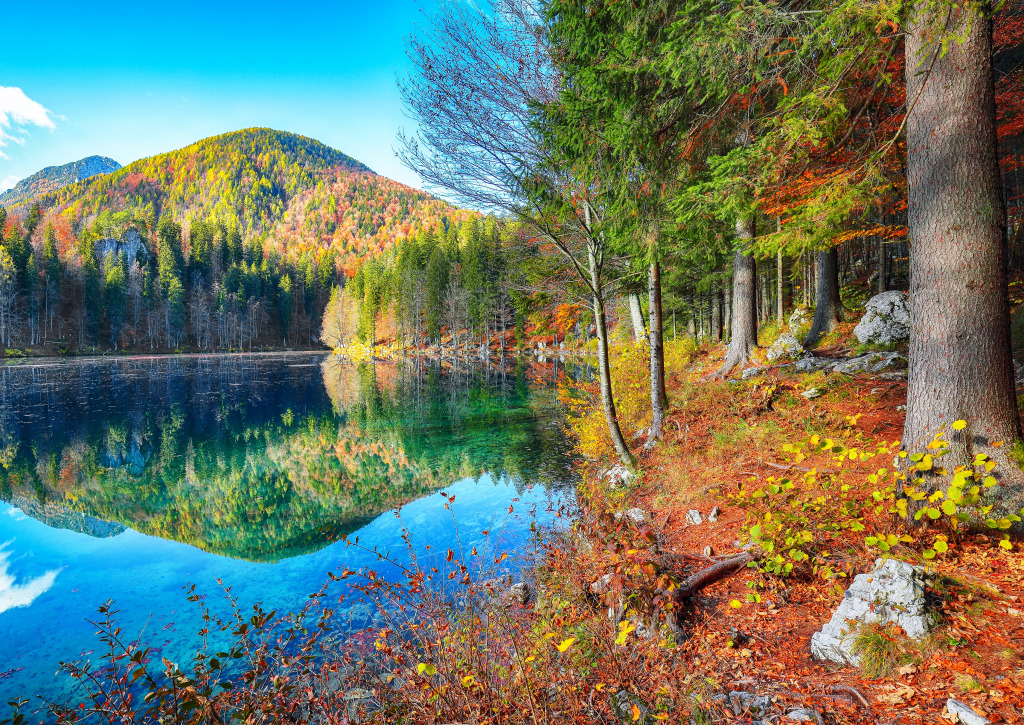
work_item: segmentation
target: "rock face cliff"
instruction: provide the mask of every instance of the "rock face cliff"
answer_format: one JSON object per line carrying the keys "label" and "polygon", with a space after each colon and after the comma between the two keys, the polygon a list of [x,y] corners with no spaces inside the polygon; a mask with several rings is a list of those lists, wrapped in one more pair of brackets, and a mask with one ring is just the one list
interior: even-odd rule
{"label": "rock face cliff", "polygon": [[14,187],[0,194],[0,205],[10,207],[31,202],[40,196],[60,189],[81,180],[100,174],[106,174],[121,168],[120,164],[112,159],[101,156],[92,156],[61,166],[47,167],[18,182]]}

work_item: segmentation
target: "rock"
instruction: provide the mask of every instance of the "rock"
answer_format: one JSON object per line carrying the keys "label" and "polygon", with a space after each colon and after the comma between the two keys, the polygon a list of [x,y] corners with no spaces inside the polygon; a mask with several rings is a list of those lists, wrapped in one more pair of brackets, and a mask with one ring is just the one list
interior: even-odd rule
{"label": "rock", "polygon": [[867,302],[865,314],[854,329],[854,334],[861,344],[889,345],[909,338],[910,317],[907,294],[900,291],[890,291],[874,296]]}
{"label": "rock", "polygon": [[622,512],[616,512],[613,519],[617,522],[625,519],[630,523],[637,527],[642,526],[648,523],[652,520],[650,515],[642,509],[633,507]]}
{"label": "rock", "polygon": [[822,630],[813,634],[811,640],[811,650],[814,657],[842,664],[859,665],[860,657],[853,652],[855,632],[859,625],[874,623],[885,625],[893,624],[902,628],[909,638],[920,639],[933,628],[935,621],[929,610],[925,595],[927,576],[925,569],[892,559],[878,559],[871,572],[857,576],[846,592],[842,603]]}
{"label": "rock", "polygon": [[742,645],[747,643],[750,640],[750,636],[733,626],[730,626],[728,630],[732,641],[735,645]]}
{"label": "rock", "polygon": [[[612,709],[615,715],[621,722],[630,724],[637,723],[644,725],[653,725],[656,721],[651,714],[651,709],[637,696],[625,690],[618,690],[610,699]],[[635,717],[633,710],[634,705],[640,714],[639,718]]]}
{"label": "rock", "polygon": [[848,374],[860,372],[878,372],[906,361],[906,357],[896,352],[874,352],[861,355],[836,363],[832,368],[833,372]]}
{"label": "rock", "polygon": [[717,505],[713,507],[708,516],[708,522],[716,522],[721,514],[721,509]]}
{"label": "rock", "polygon": [[896,407],[896,411],[899,412],[906,412],[907,408],[908,407],[904,404]]}
{"label": "rock", "polygon": [[817,722],[821,719],[818,712],[809,708],[798,708],[791,711],[786,714],[787,719],[799,722]]}
{"label": "rock", "polygon": [[628,469],[620,464],[616,464],[607,470],[603,476],[608,482],[611,488],[615,488],[627,486],[634,479],[634,474]]}
{"label": "rock", "polygon": [[808,326],[812,323],[813,318],[813,314],[810,309],[804,306],[798,306],[791,314],[788,320],[790,330],[795,331]]}
{"label": "rock", "polygon": [[803,355],[804,351],[802,345],[791,332],[783,332],[768,349],[765,356],[768,361],[774,361],[781,358],[798,358]]}
{"label": "rock", "polygon": [[795,369],[801,372],[811,372],[829,367],[835,364],[836,360],[827,358],[816,357],[812,355],[808,355],[797,361],[794,365]]}
{"label": "rock", "polygon": [[946,709],[951,715],[955,715],[958,722],[964,725],[987,725],[990,721],[974,712],[969,706],[952,698],[948,698],[946,704]]}
{"label": "rock", "polygon": [[687,512],[686,517],[686,521],[688,525],[698,525],[703,522],[703,518],[700,512],[696,509],[692,509]]}
{"label": "rock", "polygon": [[513,600],[524,606],[528,604],[531,598],[532,594],[530,587],[526,582],[519,582],[510,586],[509,593]]}
{"label": "rock", "polygon": [[764,714],[771,706],[772,702],[770,697],[746,692],[734,691],[730,693],[729,698],[734,714],[738,717],[745,712],[749,712],[753,714]]}
{"label": "rock", "polygon": [[890,381],[896,380],[903,379],[907,378],[908,374],[906,370],[883,373],[879,375],[879,379]]}
{"label": "rock", "polygon": [[748,380],[760,374],[764,371],[764,367],[751,367],[743,370],[741,374],[741,380]]}
{"label": "rock", "polygon": [[606,573],[600,578],[592,583],[590,587],[591,592],[599,596],[605,593],[607,590],[612,578],[612,574]]}
{"label": "rock", "polygon": [[799,394],[806,399],[811,400],[815,399],[824,395],[826,391],[823,388],[813,387]]}
{"label": "rock", "polygon": [[710,557],[714,556],[714,552],[713,547],[709,545],[704,548],[703,552],[704,556]]}

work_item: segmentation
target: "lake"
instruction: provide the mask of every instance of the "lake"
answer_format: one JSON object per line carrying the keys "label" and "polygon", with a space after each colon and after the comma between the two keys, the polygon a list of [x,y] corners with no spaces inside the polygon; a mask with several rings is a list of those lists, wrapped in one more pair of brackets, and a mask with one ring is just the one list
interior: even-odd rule
{"label": "lake", "polygon": [[[185,663],[197,645],[200,614],[183,589],[189,583],[216,609],[222,580],[243,605],[258,603],[282,611],[299,610],[335,569],[378,566],[373,546],[407,562],[402,527],[410,531],[414,550],[447,548],[458,533],[463,546],[511,553],[501,566],[511,575],[539,547],[538,533],[564,522],[559,510],[573,502],[572,460],[558,402],[558,384],[566,375],[563,365],[516,364],[450,367],[423,360],[353,364],[333,355],[295,353],[32,361],[0,368],[0,699],[36,695],[59,700],[78,697],[66,675],[55,676],[61,660],[81,660],[102,651],[92,623],[98,606],[112,598],[128,641],[141,634],[159,656]],[[353,596],[338,613],[339,632],[374,627],[374,613]],[[348,534],[366,548],[347,547],[340,539]],[[450,512],[440,491],[456,496]]]}

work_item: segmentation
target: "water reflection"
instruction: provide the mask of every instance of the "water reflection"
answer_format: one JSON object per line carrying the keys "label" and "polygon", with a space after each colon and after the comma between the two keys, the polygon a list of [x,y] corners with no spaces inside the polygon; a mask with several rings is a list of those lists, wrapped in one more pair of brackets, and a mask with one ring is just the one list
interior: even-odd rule
{"label": "water reflection", "polygon": [[[167,657],[187,658],[202,622],[185,604],[181,588],[188,581],[216,598],[222,578],[242,602],[262,601],[283,611],[300,606],[334,568],[375,565],[374,558],[333,542],[354,531],[366,545],[401,549],[401,524],[388,511],[400,505],[416,546],[448,544],[456,532],[437,490],[457,493],[458,521],[474,546],[496,546],[483,535],[518,497],[516,514],[502,530],[502,546],[527,547],[534,521],[552,522],[553,509],[571,490],[568,443],[562,431],[555,383],[566,374],[562,367],[517,365],[449,368],[433,363],[351,365],[334,356],[296,354],[38,362],[0,368],[0,500],[0,620],[0,695],[63,694],[65,686],[52,680],[58,659],[74,658],[95,647],[94,628],[85,621],[106,598],[116,598],[125,631],[149,629]],[[349,612],[355,626],[373,625]]]}
{"label": "water reflection", "polygon": [[52,586],[59,572],[55,570],[48,571],[21,584],[16,583],[15,577],[9,573],[9,562],[12,552],[6,548],[12,542],[7,542],[0,546],[0,614],[15,607],[27,607]]}

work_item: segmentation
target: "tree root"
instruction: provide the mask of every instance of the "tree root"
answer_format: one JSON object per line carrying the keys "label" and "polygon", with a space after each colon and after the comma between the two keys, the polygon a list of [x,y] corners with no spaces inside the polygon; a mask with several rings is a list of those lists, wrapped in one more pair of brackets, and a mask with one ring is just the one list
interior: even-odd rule
{"label": "tree root", "polygon": [[847,685],[834,685],[830,687],[830,691],[834,693],[843,693],[850,697],[850,699],[859,704],[866,709],[870,709],[870,705],[864,696],[859,691],[852,687]]}
{"label": "tree root", "polygon": [[691,575],[674,593],[674,600],[678,605],[693,597],[697,593],[708,586],[733,574],[746,566],[754,558],[749,552],[744,553],[716,563]]}

